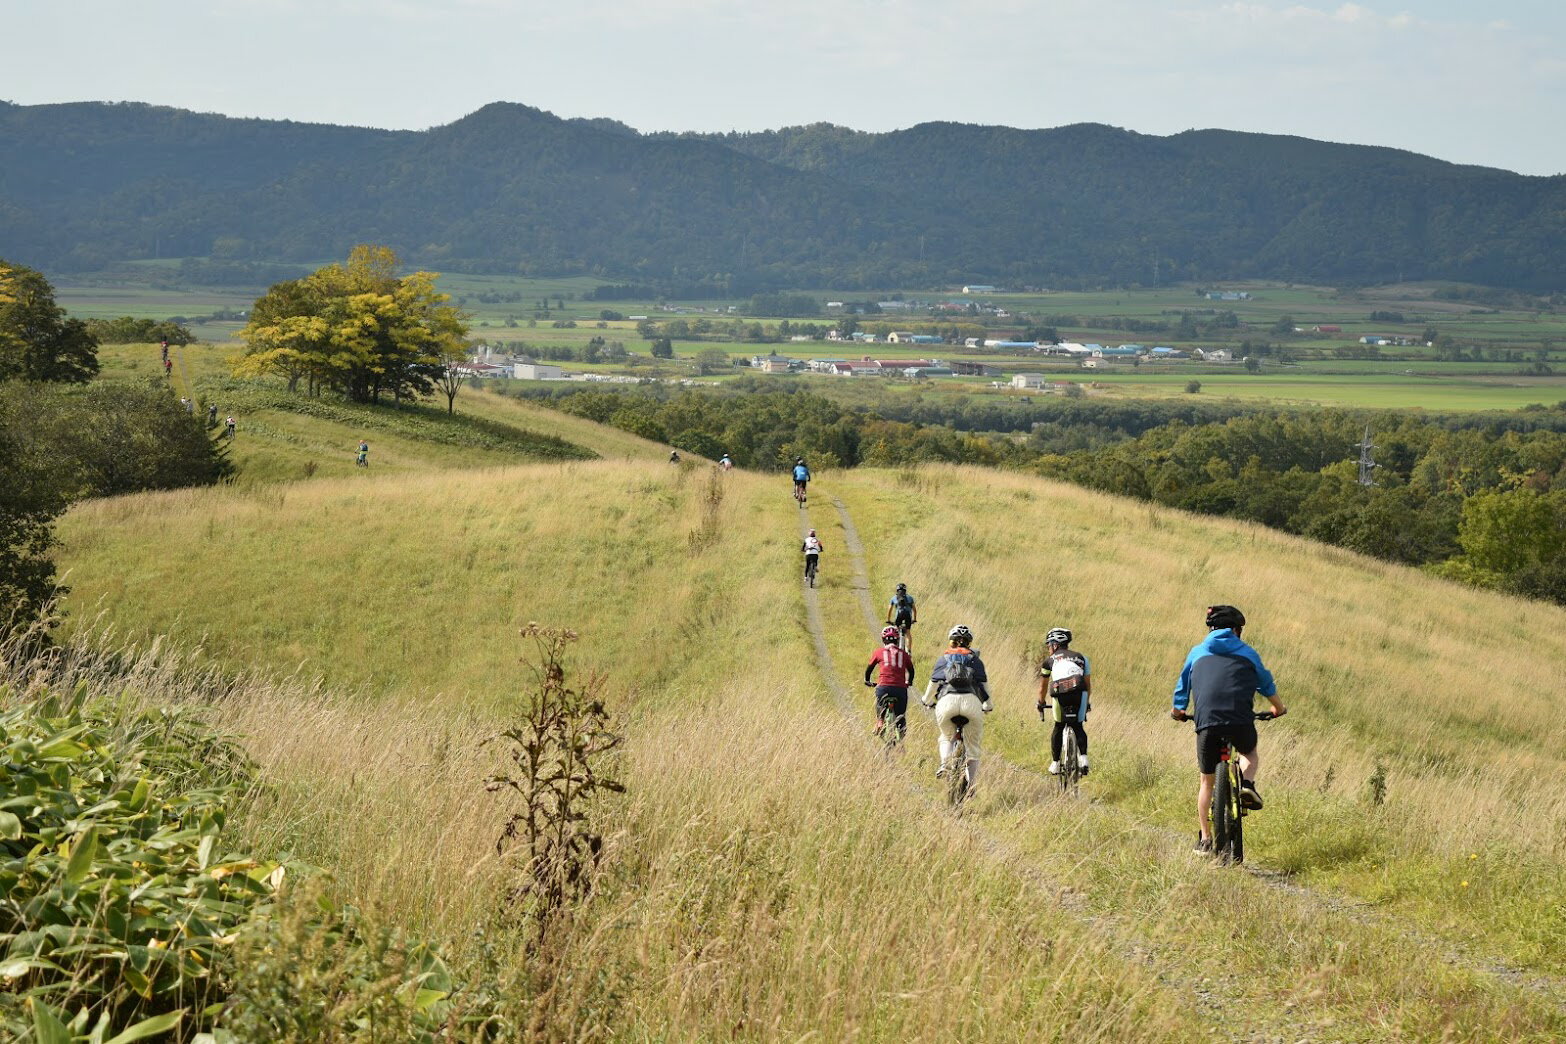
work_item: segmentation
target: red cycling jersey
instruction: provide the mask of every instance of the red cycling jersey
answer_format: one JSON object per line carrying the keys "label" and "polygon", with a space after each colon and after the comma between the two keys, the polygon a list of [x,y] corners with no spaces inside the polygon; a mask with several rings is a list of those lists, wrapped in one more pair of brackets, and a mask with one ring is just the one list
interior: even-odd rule
{"label": "red cycling jersey", "polygon": [[906,687],[910,685],[912,678],[912,662],[908,652],[896,646],[884,645],[873,653],[866,671],[867,676],[871,668],[879,664],[878,684],[883,686]]}

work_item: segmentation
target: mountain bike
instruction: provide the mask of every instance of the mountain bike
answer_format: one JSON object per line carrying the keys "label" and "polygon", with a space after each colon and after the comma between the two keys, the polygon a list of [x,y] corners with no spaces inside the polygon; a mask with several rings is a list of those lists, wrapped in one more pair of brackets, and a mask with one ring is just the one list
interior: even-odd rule
{"label": "mountain bike", "polygon": [[[902,730],[899,726],[899,718],[904,719],[902,727],[906,727],[906,709],[903,715],[899,715],[890,700],[882,701],[878,694],[876,711],[877,723],[875,733],[883,742],[883,755],[890,758],[903,739]],[[877,688],[874,683],[867,682],[866,687]],[[906,707],[906,695],[904,701]]]}
{"label": "mountain bike", "polygon": [[818,556],[814,555],[807,555],[805,563],[805,578],[809,587],[814,588],[819,564]]}
{"label": "mountain bike", "polygon": [[913,625],[910,621],[902,620],[897,623],[899,634],[898,645],[905,652],[911,652],[911,629]]}
{"label": "mountain bike", "polygon": [[948,804],[955,810],[960,808],[968,793],[967,753],[963,730],[968,723],[968,718],[964,715],[954,715],[950,720],[955,730],[950,754],[943,765],[947,790]]}
{"label": "mountain bike", "polygon": [[807,501],[806,483],[802,482],[796,482],[794,486],[794,491],[793,495],[801,509],[805,509]]}
{"label": "mountain bike", "polygon": [[[1215,855],[1226,865],[1238,865],[1244,858],[1243,832],[1243,819],[1248,813],[1241,800],[1242,776],[1239,758],[1226,740],[1220,747],[1220,766],[1216,777],[1210,816]],[[1268,711],[1255,713],[1255,721],[1269,721],[1275,719],[1275,713]]]}

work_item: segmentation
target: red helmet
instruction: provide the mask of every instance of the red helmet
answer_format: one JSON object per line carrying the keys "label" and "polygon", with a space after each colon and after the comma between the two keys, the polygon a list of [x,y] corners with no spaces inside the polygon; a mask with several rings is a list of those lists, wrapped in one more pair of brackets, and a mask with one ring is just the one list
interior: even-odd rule
{"label": "red helmet", "polygon": [[900,637],[900,632],[898,628],[894,626],[886,626],[881,633],[881,638],[884,643],[890,644],[898,641]]}

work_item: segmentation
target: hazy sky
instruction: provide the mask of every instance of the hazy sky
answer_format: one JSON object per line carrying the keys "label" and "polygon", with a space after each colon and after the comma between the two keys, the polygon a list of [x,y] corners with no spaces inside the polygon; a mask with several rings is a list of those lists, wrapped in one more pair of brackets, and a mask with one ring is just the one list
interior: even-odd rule
{"label": "hazy sky", "polygon": [[1566,173],[1566,0],[1419,0],[1397,4],[1269,0],[566,0],[138,0],[0,0],[6,31],[0,42],[0,98],[20,103],[84,100],[139,100],[225,114],[416,129],[449,122],[493,100],[524,102],[566,116],[609,116],[644,130],[759,129],[819,121],[878,131],[939,119],[1043,128],[1090,120],[1157,134],[1213,126],[1400,147],[1448,159],[1541,174]]}

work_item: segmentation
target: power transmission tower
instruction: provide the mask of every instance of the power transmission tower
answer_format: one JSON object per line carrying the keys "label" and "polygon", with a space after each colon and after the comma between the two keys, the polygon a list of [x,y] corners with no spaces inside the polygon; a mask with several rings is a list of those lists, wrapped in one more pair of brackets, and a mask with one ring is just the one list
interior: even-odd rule
{"label": "power transmission tower", "polygon": [[1368,487],[1375,485],[1373,471],[1381,466],[1373,461],[1373,451],[1375,447],[1371,440],[1368,422],[1366,423],[1362,440],[1357,444],[1360,451],[1358,466],[1358,484]]}

